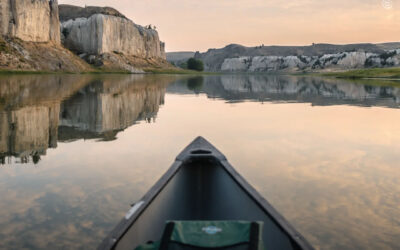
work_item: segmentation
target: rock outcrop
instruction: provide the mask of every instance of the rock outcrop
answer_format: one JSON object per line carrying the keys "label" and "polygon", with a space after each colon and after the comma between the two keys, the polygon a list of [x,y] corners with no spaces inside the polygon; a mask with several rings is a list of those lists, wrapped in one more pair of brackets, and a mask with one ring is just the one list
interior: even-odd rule
{"label": "rock outcrop", "polygon": [[161,49],[163,46],[160,41],[157,31],[140,26],[125,18],[118,17],[100,14],[95,14],[88,18],[78,18],[74,20],[68,20],[62,24],[62,30],[64,37],[64,45],[72,50],[80,54],[85,53],[99,55],[105,53],[110,53],[115,52],[145,58],[163,58]]}
{"label": "rock outcrop", "polygon": [[106,7],[88,6],[84,8],[77,6],[69,5],[63,4],[65,5],[60,5],[60,21],[63,22],[73,19],[80,18],[88,18],[95,14],[100,14],[126,18],[125,16],[115,9],[110,7]]}
{"label": "rock outcrop", "polygon": [[400,65],[400,49],[387,51],[380,54],[359,51],[357,52],[346,52],[334,54],[327,54],[320,56],[263,56],[247,57],[229,58],[225,59],[221,66],[220,70],[227,72],[255,72],[298,71],[332,70],[343,70],[356,69],[370,67],[391,67]]}
{"label": "rock outcrop", "polygon": [[[172,67],[165,59],[165,45],[160,41],[157,31],[150,26],[146,28],[135,24],[116,10],[108,7],[90,7],[84,8],[67,5],[62,5],[60,10],[57,0],[0,0],[0,69],[8,70],[82,72],[93,71],[97,68],[107,71],[142,73],[144,68],[167,68]],[[64,21],[61,29],[60,18]]]}
{"label": "rock outcrop", "polygon": [[63,71],[74,72],[91,71],[92,69],[87,63],[61,45],[61,38],[58,3],[58,0],[0,0],[0,69],[7,70],[46,71]]}
{"label": "rock outcrop", "polygon": [[[194,56],[204,62],[205,70],[210,71],[270,71],[291,70],[295,71],[300,70],[316,70],[336,68],[337,69],[343,69],[356,68],[368,66],[369,62],[366,60],[371,57],[385,57],[400,47],[400,43],[386,43],[382,44],[353,44],[343,45],[321,44],[314,44],[310,46],[269,46],[247,47],[235,44],[232,44],[220,49],[210,49],[204,53],[196,53]],[[389,65],[395,65],[396,58],[393,62],[388,61]]]}
{"label": "rock outcrop", "polygon": [[0,30],[2,35],[14,38],[18,38],[24,41],[33,42],[48,42],[53,41],[60,44],[60,25],[58,11],[58,4],[57,0],[0,0]]}
{"label": "rock outcrop", "polygon": [[26,42],[19,39],[5,38],[0,38],[0,69],[6,70],[39,71],[50,71],[73,72],[84,72],[93,71],[92,67],[83,60],[73,53],[59,44],[52,42],[43,43],[33,42]]}
{"label": "rock outcrop", "polygon": [[61,32],[60,28],[59,11],[58,0],[51,0],[49,1],[50,7],[50,40],[58,42],[61,42]]}
{"label": "rock outcrop", "polygon": [[[86,54],[100,55],[106,53],[121,53],[127,55],[143,58],[156,58],[165,59],[164,43],[160,42],[158,33],[155,29],[148,27],[143,27],[134,23],[118,12],[110,8],[89,7],[83,8],[60,5],[60,14],[63,20],[62,27],[62,32],[64,36],[64,45],[79,54],[88,53]],[[69,17],[73,18],[66,20]]]}

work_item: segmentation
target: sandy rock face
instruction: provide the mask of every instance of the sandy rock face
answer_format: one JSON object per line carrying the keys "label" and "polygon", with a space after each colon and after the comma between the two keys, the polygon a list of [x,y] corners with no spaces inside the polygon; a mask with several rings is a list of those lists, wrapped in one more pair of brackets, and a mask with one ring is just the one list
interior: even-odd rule
{"label": "sandy rock face", "polygon": [[87,18],[88,18],[95,14],[101,14],[115,16],[125,18],[127,18],[117,10],[113,8],[109,7],[89,6],[83,7],[65,4],[60,4],[59,7],[59,13],[60,21],[63,22],[67,21],[71,19],[82,18],[82,17]]}
{"label": "sandy rock face", "polygon": [[248,57],[241,57],[237,58],[231,58],[225,59],[224,63],[222,64],[221,69],[223,71],[234,71],[232,72],[239,71],[248,71],[251,65],[250,64],[252,60],[252,58]]}
{"label": "sandy rock face", "polygon": [[[343,45],[325,44],[314,44],[307,46],[264,46],[248,47],[237,44],[231,44],[223,48],[215,49],[210,49],[206,52],[202,53],[196,53],[194,57],[203,61],[206,71],[221,71],[223,66],[225,71],[234,71],[234,68],[230,68],[229,64],[236,67],[238,62],[242,61],[241,57],[248,57],[252,58],[251,62],[247,65],[248,71],[270,71],[277,67],[281,70],[302,70],[326,69],[331,70],[343,68],[373,67],[376,63],[380,61],[387,66],[391,66],[396,65],[397,59],[387,61],[386,57],[392,57],[391,53],[400,49],[400,43],[382,43],[380,44],[347,44]],[[174,62],[173,53],[169,54],[169,61]],[[187,55],[186,60],[191,57]],[[373,55],[377,57],[372,59]],[[362,65],[364,61],[366,65]]]}
{"label": "sandy rock face", "polygon": [[0,55],[0,69],[11,70],[45,71],[59,71],[76,72],[91,71],[92,69],[87,63],[61,45],[54,42],[26,42],[18,39],[6,38],[0,38],[0,44],[2,48]]}
{"label": "sandy rock face", "polygon": [[77,53],[86,53],[99,55],[105,53],[122,53],[127,55],[131,55],[143,58],[160,58],[165,59],[164,45],[160,40],[157,31],[137,25],[130,20],[122,17],[100,14],[95,14],[88,18],[82,18],[70,19],[62,24],[62,31],[64,38],[64,45]]}
{"label": "sandy rock face", "polygon": [[337,70],[356,69],[368,67],[379,67],[396,66],[400,65],[400,50],[390,50],[380,54],[359,51],[357,52],[346,52],[334,54],[327,54],[320,56],[261,56],[249,57],[227,58],[224,61],[221,66],[221,71],[232,72],[259,72],[282,71],[321,70]]}
{"label": "sandy rock face", "polygon": [[0,0],[0,30],[2,35],[12,37],[18,38],[24,41],[33,42],[46,42],[53,41],[60,42],[60,27],[58,13],[58,0]]}
{"label": "sandy rock face", "polygon": [[50,12],[50,32],[49,37],[51,41],[55,41],[58,43],[60,43],[61,39],[60,22],[59,17],[59,13],[58,0],[51,0],[50,2],[49,0]]}

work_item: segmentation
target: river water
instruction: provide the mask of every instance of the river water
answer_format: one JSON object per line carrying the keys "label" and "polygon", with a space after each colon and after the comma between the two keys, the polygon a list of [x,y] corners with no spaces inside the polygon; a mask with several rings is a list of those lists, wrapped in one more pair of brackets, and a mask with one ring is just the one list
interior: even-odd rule
{"label": "river water", "polygon": [[342,80],[292,76],[234,75],[196,77],[183,76],[101,75],[68,75],[10,76],[2,75],[0,82],[0,249],[94,249],[129,209],[130,204],[138,200],[169,167],[178,153],[197,136],[202,135],[221,150],[236,169],[299,231],[318,249],[400,249],[400,85],[388,82],[366,81],[359,83]]}

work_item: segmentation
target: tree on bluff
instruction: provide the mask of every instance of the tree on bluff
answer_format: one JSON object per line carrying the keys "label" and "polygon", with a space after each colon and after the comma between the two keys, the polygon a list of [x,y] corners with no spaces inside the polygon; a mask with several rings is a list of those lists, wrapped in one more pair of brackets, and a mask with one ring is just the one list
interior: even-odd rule
{"label": "tree on bluff", "polygon": [[189,60],[188,58],[187,64],[187,68],[191,70],[202,71],[204,70],[204,65],[202,61],[194,58],[190,58]]}

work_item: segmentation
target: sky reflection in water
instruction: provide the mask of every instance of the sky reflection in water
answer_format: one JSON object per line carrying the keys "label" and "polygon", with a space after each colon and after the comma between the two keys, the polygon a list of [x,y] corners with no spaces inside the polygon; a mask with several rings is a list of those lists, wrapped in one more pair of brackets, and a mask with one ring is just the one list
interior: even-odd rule
{"label": "sky reflection in water", "polygon": [[93,249],[129,208],[129,204],[139,199],[167,169],[181,149],[198,135],[204,136],[219,148],[243,176],[253,185],[318,249],[400,249],[400,172],[398,168],[400,160],[400,88],[358,84],[341,80],[304,77],[262,76],[214,76],[202,77],[154,76],[73,76],[0,76],[0,158],[3,163],[0,167],[0,248],[59,249]]}

